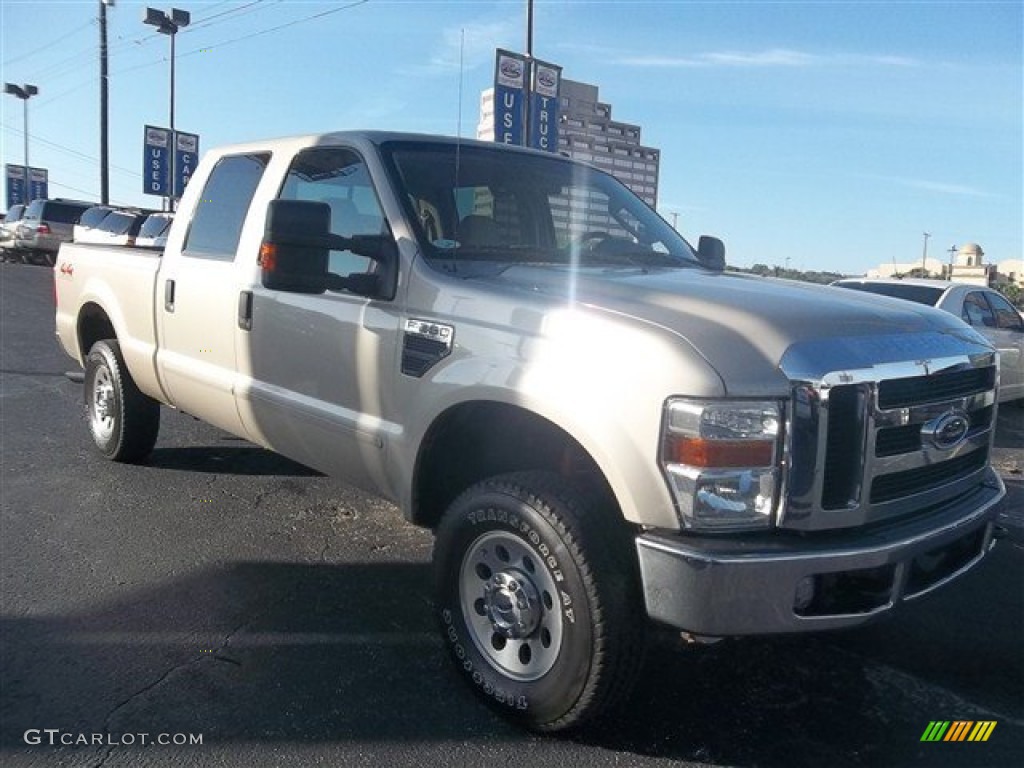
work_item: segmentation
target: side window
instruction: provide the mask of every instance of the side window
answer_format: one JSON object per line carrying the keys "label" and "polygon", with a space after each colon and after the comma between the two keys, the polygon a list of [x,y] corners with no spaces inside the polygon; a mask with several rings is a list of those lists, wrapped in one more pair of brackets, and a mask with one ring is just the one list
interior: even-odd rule
{"label": "side window", "polygon": [[996,320],[982,292],[978,291],[970,292],[965,298],[962,314],[963,319],[971,325],[978,327],[996,327]]}
{"label": "side window", "polygon": [[1022,330],[1024,325],[1019,314],[1009,302],[1000,295],[995,293],[988,293],[986,295],[995,313],[997,327],[1001,329],[1009,329]]}
{"label": "side window", "polygon": [[228,156],[219,160],[206,183],[189,228],[184,245],[184,255],[192,257],[230,261],[235,257],[244,221],[252,199],[270,158],[269,153]]}
{"label": "side window", "polygon": [[[380,235],[388,232],[383,213],[367,169],[361,157],[351,150],[342,148],[315,148],[300,152],[292,163],[279,197],[283,199],[314,201],[329,204],[331,211],[331,233],[347,237],[358,235]],[[342,277],[357,273],[371,272],[374,262],[366,257],[347,251],[331,251],[329,259],[329,272]]]}

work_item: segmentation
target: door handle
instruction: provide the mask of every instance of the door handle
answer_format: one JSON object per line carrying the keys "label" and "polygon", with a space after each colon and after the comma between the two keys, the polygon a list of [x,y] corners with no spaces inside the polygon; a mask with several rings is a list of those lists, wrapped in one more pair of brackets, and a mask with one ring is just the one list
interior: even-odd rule
{"label": "door handle", "polygon": [[171,279],[165,280],[164,303],[165,311],[173,313],[174,312],[175,290],[175,281]]}
{"label": "door handle", "polygon": [[238,327],[243,330],[249,331],[252,327],[252,319],[253,295],[252,291],[241,291],[239,295],[238,304]]}

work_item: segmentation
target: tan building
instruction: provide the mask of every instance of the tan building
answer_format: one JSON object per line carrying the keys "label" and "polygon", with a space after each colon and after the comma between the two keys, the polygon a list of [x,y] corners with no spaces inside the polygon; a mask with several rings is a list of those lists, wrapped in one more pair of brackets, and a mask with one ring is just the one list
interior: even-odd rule
{"label": "tan building", "polygon": [[[1024,261],[1017,259],[1003,260],[997,264],[985,262],[985,254],[981,246],[975,243],[967,243],[957,249],[949,264],[937,258],[918,259],[910,262],[881,264],[876,268],[867,271],[866,278],[885,278],[918,276],[935,277],[962,283],[987,286],[1010,284],[1024,285]],[[921,275],[922,265],[929,275]]]}

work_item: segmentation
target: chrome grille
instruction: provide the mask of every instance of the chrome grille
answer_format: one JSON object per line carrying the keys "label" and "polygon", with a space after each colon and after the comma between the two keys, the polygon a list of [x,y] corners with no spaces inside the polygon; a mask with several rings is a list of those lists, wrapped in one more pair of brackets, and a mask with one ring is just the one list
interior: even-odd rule
{"label": "chrome grille", "polygon": [[[789,484],[779,525],[792,529],[823,530],[855,526],[915,515],[971,490],[984,480],[994,426],[996,365],[993,355],[907,364],[887,364],[868,369],[827,373],[818,381],[796,383],[791,411]],[[953,424],[949,435],[935,433],[945,424]]]}

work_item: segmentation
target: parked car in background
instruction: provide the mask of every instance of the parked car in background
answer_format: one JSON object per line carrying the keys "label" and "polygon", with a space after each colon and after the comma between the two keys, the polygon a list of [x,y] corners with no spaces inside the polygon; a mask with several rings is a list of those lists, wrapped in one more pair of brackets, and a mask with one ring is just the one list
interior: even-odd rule
{"label": "parked car in background", "polygon": [[174,217],[173,213],[152,213],[146,218],[136,239],[136,245],[142,247],[164,247],[167,242],[167,234]]}
{"label": "parked car in background", "polygon": [[114,210],[108,214],[96,228],[89,230],[85,242],[102,245],[135,245],[136,238],[148,214],[137,210]]}
{"label": "parked car in background", "polygon": [[83,213],[95,204],[89,202],[59,199],[50,200],[40,199],[31,202],[27,208],[15,234],[14,243],[16,248],[24,253],[23,260],[54,265],[60,244],[72,241],[74,224],[78,222]]}
{"label": "parked car in background", "polygon": [[837,281],[831,285],[912,301],[944,310],[958,316],[985,337],[1000,352],[1000,402],[1024,398],[1024,318],[1005,297],[993,289],[969,284],[927,279],[871,279],[851,278]]}
{"label": "parked car in background", "polygon": [[23,215],[25,207],[23,204],[15,204],[10,207],[0,228],[0,256],[5,261],[12,259],[16,259],[16,251],[14,247],[14,232]]}
{"label": "parked car in background", "polygon": [[90,208],[83,213],[78,222],[73,225],[73,242],[91,242],[88,238],[90,231],[98,227],[109,214],[115,210],[112,206],[106,205],[97,205]]}

